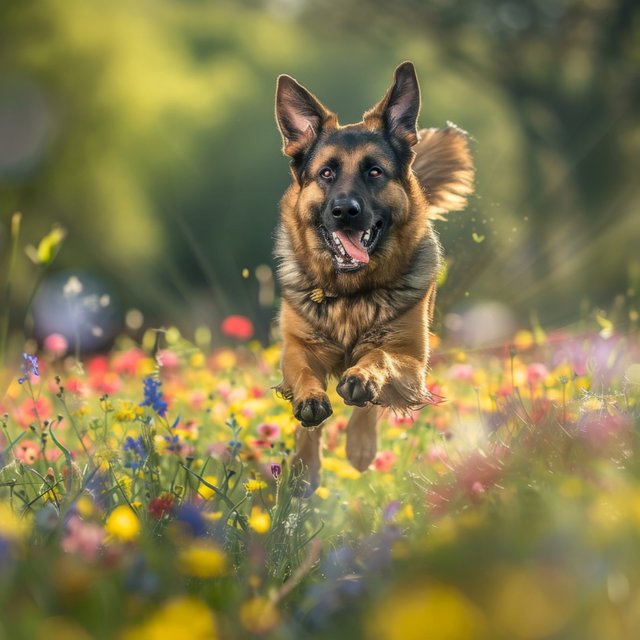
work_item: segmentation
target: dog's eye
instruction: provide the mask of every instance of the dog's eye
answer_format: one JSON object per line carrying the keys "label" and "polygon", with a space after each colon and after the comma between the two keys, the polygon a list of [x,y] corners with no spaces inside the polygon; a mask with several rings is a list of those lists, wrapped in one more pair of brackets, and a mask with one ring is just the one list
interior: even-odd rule
{"label": "dog's eye", "polygon": [[331,180],[334,176],[334,171],[329,167],[324,167],[320,170],[319,175],[320,177],[326,180]]}
{"label": "dog's eye", "polygon": [[369,169],[368,173],[369,177],[374,178],[382,177],[383,171],[379,166],[374,166]]}

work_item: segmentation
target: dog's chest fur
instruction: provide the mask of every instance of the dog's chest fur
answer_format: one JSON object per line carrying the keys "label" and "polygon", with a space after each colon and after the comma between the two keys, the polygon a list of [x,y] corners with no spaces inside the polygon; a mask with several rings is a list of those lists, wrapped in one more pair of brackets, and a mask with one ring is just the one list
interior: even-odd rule
{"label": "dog's chest fur", "polygon": [[284,227],[280,226],[276,233],[275,257],[278,261],[277,273],[283,297],[312,328],[317,334],[308,338],[321,342],[328,342],[347,353],[357,345],[380,346],[389,332],[389,324],[423,299],[435,282],[440,265],[441,247],[433,234],[428,234],[418,246],[401,275],[386,286],[381,286],[346,295],[333,291],[324,290],[321,283],[313,282],[292,249],[290,240]]}

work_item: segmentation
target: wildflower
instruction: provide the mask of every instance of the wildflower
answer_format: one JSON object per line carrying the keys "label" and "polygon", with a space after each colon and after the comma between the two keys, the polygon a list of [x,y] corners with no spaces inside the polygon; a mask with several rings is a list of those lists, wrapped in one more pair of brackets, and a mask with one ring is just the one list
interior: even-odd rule
{"label": "wildflower", "polygon": [[239,315],[230,315],[222,322],[221,329],[223,334],[228,337],[239,340],[248,340],[253,336],[254,330],[252,322],[247,317]]}
{"label": "wildflower", "polygon": [[24,538],[29,532],[31,523],[29,519],[25,518],[20,518],[13,510],[10,505],[4,502],[0,502],[0,539],[12,541],[17,541]]}
{"label": "wildflower", "polygon": [[40,452],[38,446],[34,443],[30,441],[24,441],[15,447],[15,454],[17,459],[23,464],[33,465],[38,458]]}
{"label": "wildflower", "polygon": [[192,504],[186,503],[182,503],[178,509],[176,515],[176,521],[184,526],[185,532],[194,537],[201,537],[207,535],[207,524],[199,508]]}
{"label": "wildflower", "polygon": [[[215,495],[215,491],[211,488],[205,484],[201,482],[198,488],[198,493],[203,499],[208,500]],[[214,486],[218,480],[215,476],[208,475],[201,478],[207,483]]]}
{"label": "wildflower", "polygon": [[44,349],[55,357],[61,357],[68,351],[68,341],[64,335],[57,333],[52,333],[45,338],[43,342]]}
{"label": "wildflower", "polygon": [[542,382],[546,379],[549,374],[547,367],[541,363],[530,363],[527,368],[527,379],[530,384],[534,384]]}
{"label": "wildflower", "polygon": [[174,496],[167,492],[166,492],[155,498],[150,501],[148,507],[148,512],[150,516],[156,520],[160,520],[171,511],[174,501]]}
{"label": "wildflower", "polygon": [[263,534],[270,530],[271,520],[269,513],[264,511],[259,506],[254,506],[251,511],[248,521],[250,527],[259,534]]}
{"label": "wildflower", "polygon": [[178,355],[173,351],[168,349],[163,349],[157,352],[156,361],[158,365],[166,369],[175,369],[179,367],[180,363],[180,359]]}
{"label": "wildflower", "polygon": [[252,493],[258,491],[267,487],[267,485],[265,481],[255,479],[251,479],[243,484],[244,488],[248,493]]}
{"label": "wildflower", "polygon": [[174,598],[166,602],[144,623],[126,630],[122,636],[122,640],[142,640],[172,638],[188,638],[192,640],[215,640],[219,637],[216,627],[216,621],[213,613],[204,602],[192,596]]}
{"label": "wildflower", "polygon": [[96,560],[99,554],[105,539],[105,530],[96,523],[86,522],[82,520],[77,516],[72,516],[67,523],[67,530],[61,544],[62,549],[67,553],[76,554],[89,561]]}
{"label": "wildflower", "polygon": [[270,441],[276,440],[280,435],[280,428],[277,424],[267,423],[261,423],[256,428],[257,432],[264,438]]}
{"label": "wildflower", "polygon": [[161,389],[162,385],[161,381],[150,376],[143,379],[144,391],[144,400],[139,406],[149,406],[161,417],[165,417],[168,406],[167,402],[163,398]]}
{"label": "wildflower", "polygon": [[272,463],[271,466],[271,473],[274,479],[278,480],[280,477],[282,473],[282,467],[280,464],[276,463]]}
{"label": "wildflower", "polygon": [[114,413],[114,418],[116,422],[133,422],[144,412],[139,406],[127,401],[120,401]]}
{"label": "wildflower", "polygon": [[467,382],[471,382],[473,375],[473,369],[472,365],[464,363],[458,363],[451,366],[448,372],[448,377],[453,380]]}
{"label": "wildflower", "polygon": [[375,469],[380,472],[387,472],[391,471],[396,460],[395,454],[389,450],[378,452],[373,462]]}
{"label": "wildflower", "polygon": [[267,634],[276,628],[280,622],[280,616],[276,607],[272,601],[264,597],[258,596],[250,599],[243,603],[240,608],[239,615],[240,622],[246,630],[253,634]]}
{"label": "wildflower", "polygon": [[365,637],[369,640],[379,639],[392,640],[422,640],[425,636],[425,620],[428,620],[428,637],[453,640],[462,640],[485,637],[486,623],[481,611],[458,590],[445,585],[415,584],[397,587],[373,610],[373,614],[367,620]]}
{"label": "wildflower", "polygon": [[22,384],[32,375],[36,377],[40,375],[38,357],[34,355],[23,353],[22,358],[23,362],[21,366],[21,370],[24,375],[18,379],[18,383]]}
{"label": "wildflower", "polygon": [[121,542],[131,542],[137,539],[140,534],[140,523],[137,517],[130,507],[126,505],[120,505],[114,509],[107,519],[105,529],[111,538]]}
{"label": "wildflower", "polygon": [[125,468],[129,468],[136,470],[141,466],[142,462],[146,457],[147,453],[145,444],[141,436],[135,439],[128,435],[123,446],[123,451],[130,454],[124,464]]}
{"label": "wildflower", "polygon": [[178,558],[179,567],[182,572],[188,575],[198,578],[206,579],[220,576],[226,573],[227,562],[224,554],[216,544],[206,540],[200,540],[192,543],[179,551]]}

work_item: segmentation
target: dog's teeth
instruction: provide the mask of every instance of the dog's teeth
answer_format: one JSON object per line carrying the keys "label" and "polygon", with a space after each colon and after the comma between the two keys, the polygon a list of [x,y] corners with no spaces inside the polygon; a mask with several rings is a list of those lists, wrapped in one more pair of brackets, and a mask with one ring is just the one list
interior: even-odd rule
{"label": "dog's teeth", "polygon": [[368,231],[365,231],[362,237],[362,241],[367,243],[370,237],[370,230],[366,230]]}
{"label": "dog's teeth", "polygon": [[338,248],[342,255],[345,255],[346,252],[343,246],[341,245],[339,245]]}

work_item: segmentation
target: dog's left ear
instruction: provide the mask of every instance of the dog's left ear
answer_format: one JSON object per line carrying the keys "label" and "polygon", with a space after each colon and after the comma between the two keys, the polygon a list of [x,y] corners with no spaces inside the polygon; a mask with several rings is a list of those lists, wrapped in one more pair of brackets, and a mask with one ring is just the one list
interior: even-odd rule
{"label": "dog's left ear", "polygon": [[392,137],[405,143],[410,147],[418,143],[417,120],[420,108],[420,90],[414,66],[411,62],[404,62],[397,67],[394,73],[393,83],[382,100],[374,107],[363,115],[364,122],[372,128],[386,130]]}

